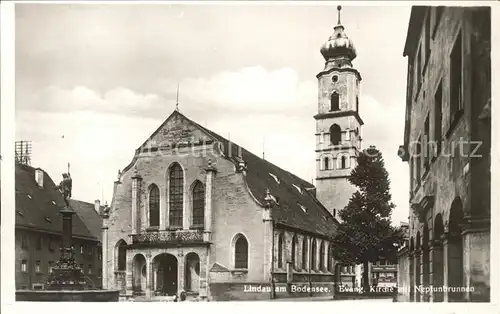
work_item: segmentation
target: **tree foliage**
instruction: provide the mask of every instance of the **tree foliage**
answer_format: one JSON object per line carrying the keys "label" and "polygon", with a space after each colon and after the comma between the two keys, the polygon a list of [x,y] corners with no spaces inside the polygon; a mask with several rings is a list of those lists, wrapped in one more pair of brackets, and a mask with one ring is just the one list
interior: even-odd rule
{"label": "tree foliage", "polygon": [[339,211],[339,216],[342,220],[334,240],[335,248],[335,258],[344,264],[364,264],[384,259],[392,261],[396,259],[397,247],[404,240],[400,228],[392,226],[390,217],[395,206],[391,201],[390,182],[381,152],[372,146],[358,155],[357,160],[357,165],[351,173],[349,180],[358,190],[353,194],[347,206]]}

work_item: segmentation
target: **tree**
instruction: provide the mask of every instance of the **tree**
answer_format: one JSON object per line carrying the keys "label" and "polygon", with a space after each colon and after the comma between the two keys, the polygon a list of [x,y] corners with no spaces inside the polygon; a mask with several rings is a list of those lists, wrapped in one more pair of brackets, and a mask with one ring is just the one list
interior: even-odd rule
{"label": "tree", "polygon": [[365,289],[369,286],[368,269],[369,263],[382,259],[395,260],[398,246],[403,242],[403,235],[401,229],[391,225],[390,216],[395,205],[391,202],[390,185],[389,177],[385,167],[381,152],[377,150],[373,145],[357,156],[357,165],[350,174],[349,182],[358,188],[352,196],[347,206],[338,213],[342,221],[338,229],[338,233],[334,239],[335,248],[334,253],[336,259],[345,264],[363,264],[364,268],[363,275],[363,285]]}

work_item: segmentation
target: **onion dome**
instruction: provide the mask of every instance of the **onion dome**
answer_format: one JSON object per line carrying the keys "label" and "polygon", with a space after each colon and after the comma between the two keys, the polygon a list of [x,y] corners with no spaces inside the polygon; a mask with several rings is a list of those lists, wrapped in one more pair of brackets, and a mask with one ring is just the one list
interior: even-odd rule
{"label": "onion dome", "polygon": [[351,39],[348,38],[344,31],[344,27],[340,21],[340,14],[341,6],[338,6],[338,24],[334,28],[334,32],[329,38],[327,42],[323,44],[320,50],[321,53],[327,62],[329,59],[347,58],[351,61],[356,58],[356,50],[353,43]]}

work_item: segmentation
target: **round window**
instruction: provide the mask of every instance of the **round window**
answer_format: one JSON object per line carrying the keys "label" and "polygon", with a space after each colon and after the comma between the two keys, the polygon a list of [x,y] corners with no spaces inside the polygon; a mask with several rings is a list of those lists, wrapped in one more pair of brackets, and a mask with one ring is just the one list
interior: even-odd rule
{"label": "round window", "polygon": [[332,78],[333,82],[337,82],[338,80],[338,76],[336,75],[335,74]]}

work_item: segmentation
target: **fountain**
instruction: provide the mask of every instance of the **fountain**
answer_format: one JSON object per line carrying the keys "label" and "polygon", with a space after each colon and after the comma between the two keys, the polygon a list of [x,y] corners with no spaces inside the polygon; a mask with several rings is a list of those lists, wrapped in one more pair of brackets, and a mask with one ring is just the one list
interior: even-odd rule
{"label": "fountain", "polygon": [[119,297],[119,290],[106,290],[90,288],[81,268],[76,263],[74,257],[74,247],[72,244],[72,218],[75,213],[71,208],[69,204],[69,199],[71,196],[72,180],[68,169],[68,173],[63,174],[63,180],[56,188],[60,190],[64,198],[65,206],[60,212],[62,219],[63,238],[61,250],[61,256],[59,260],[48,277],[46,290],[16,291],[16,301],[80,301],[101,302],[118,301]]}

